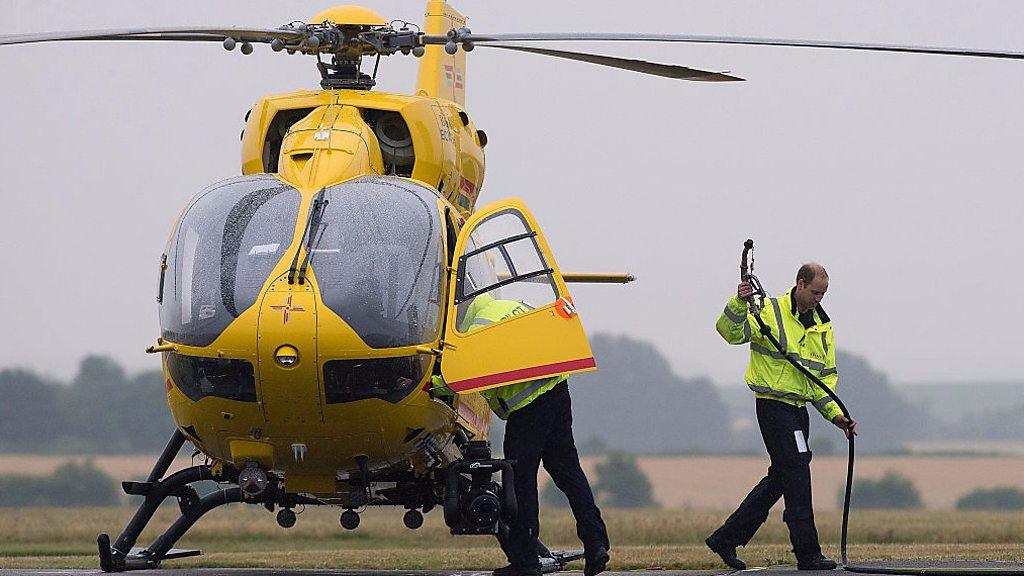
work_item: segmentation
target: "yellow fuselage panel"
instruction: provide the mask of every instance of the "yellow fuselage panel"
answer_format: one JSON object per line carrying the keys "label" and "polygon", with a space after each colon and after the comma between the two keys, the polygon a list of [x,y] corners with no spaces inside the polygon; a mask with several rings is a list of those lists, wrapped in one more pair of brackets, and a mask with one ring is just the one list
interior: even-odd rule
{"label": "yellow fuselage panel", "polygon": [[373,132],[363,120],[357,108],[350,106],[329,106],[318,109],[293,125],[283,139],[279,159],[279,174],[281,178],[299,188],[320,188],[324,186],[368,174],[383,174],[384,169],[379,142]]}
{"label": "yellow fuselage panel", "polygon": [[[284,278],[279,278],[264,295],[261,305],[258,333],[258,381],[261,394],[261,402],[266,422],[274,426],[275,431],[288,435],[300,435],[322,423],[321,394],[317,372],[316,323],[317,305],[312,286],[309,282],[288,284]],[[276,358],[277,351],[285,346],[289,346],[298,351],[296,363],[286,366],[282,365]]]}
{"label": "yellow fuselage panel", "polygon": [[[266,417],[256,404],[210,397],[194,402],[173,388],[168,398],[173,417],[180,427],[195,432],[189,436],[206,455],[242,466],[252,459],[270,469],[291,473],[327,475],[333,477],[337,474],[357,470],[356,456],[366,456],[370,469],[410,466],[423,451],[422,441],[428,436],[443,444],[450,444],[455,419],[484,424],[489,415],[465,411],[458,416],[449,407],[433,399],[421,387],[397,404],[371,399],[342,404],[328,405],[290,414],[293,418],[323,413],[323,421],[297,424],[293,420],[280,423],[272,421],[275,412]],[[263,402],[278,406],[295,405],[294,396],[282,397],[280,390],[268,387],[266,378],[260,377],[257,386]],[[292,380],[289,387],[301,397],[305,392],[320,390],[317,380]],[[266,446],[270,457],[257,456],[261,451],[239,452],[239,442]]]}

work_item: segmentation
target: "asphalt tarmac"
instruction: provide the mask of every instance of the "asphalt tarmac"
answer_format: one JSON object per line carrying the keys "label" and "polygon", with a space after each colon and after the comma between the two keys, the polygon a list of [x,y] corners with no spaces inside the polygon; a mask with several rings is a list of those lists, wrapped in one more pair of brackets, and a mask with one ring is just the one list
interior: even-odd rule
{"label": "asphalt tarmac", "polygon": [[[131,571],[132,575],[161,576],[491,576],[491,571],[385,570],[223,568],[176,569],[163,569]],[[1001,562],[877,562],[858,565],[857,573],[872,576],[884,576],[893,574],[893,569],[902,569],[921,576],[953,576],[957,575],[980,576],[1018,576],[1024,573],[1024,564]],[[727,570],[659,571],[603,572],[604,576],[809,576],[816,574],[820,576],[853,576],[853,572],[838,570],[827,572],[798,571],[795,566],[753,567],[745,571],[731,572]],[[98,570],[85,570],[10,569],[0,571],[3,576],[99,576],[105,574]],[[556,572],[566,576],[580,576],[581,572]],[[871,571],[871,567],[877,567],[877,572]]]}
{"label": "asphalt tarmac", "polygon": [[[130,571],[131,575],[148,576],[491,576],[491,571],[447,571],[425,570],[355,570],[311,569],[267,569],[225,568],[175,569],[165,569]],[[729,575],[740,576],[764,574],[766,576],[808,576],[811,572],[797,572],[795,565],[786,567],[755,568],[740,572],[731,572],[726,569],[718,571],[659,571],[603,572],[602,576],[722,576]],[[100,570],[77,570],[14,569],[0,571],[5,576],[81,576],[104,575]],[[581,576],[582,572],[557,572],[556,574],[567,576]]]}

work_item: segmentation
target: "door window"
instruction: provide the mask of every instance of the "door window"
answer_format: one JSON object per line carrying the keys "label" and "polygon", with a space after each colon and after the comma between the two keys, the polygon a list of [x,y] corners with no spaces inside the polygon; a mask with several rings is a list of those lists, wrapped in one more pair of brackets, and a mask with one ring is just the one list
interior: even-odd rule
{"label": "door window", "polygon": [[460,260],[459,275],[456,280],[457,328],[465,332],[462,321],[474,302],[493,300],[509,300],[519,302],[531,309],[549,304],[558,298],[558,291],[552,274],[553,270],[546,262],[536,240],[536,234],[517,210],[504,210],[487,217],[478,224],[467,241],[464,253]]}

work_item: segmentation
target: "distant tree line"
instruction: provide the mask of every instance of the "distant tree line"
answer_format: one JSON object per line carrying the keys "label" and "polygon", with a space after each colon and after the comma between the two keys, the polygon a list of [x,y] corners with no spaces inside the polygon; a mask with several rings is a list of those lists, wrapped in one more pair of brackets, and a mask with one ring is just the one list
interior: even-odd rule
{"label": "distant tree line", "polygon": [[114,479],[98,468],[90,461],[82,463],[70,461],[61,465],[49,476],[34,476],[15,474],[0,476],[0,507],[53,506],[101,506],[117,504],[120,500],[118,486]]}
{"label": "distant tree line", "polygon": [[[863,478],[855,479],[851,499],[851,509],[920,509],[924,507],[923,501],[919,491],[910,479],[890,469],[879,478]],[[992,488],[978,488],[962,495],[956,502],[956,509],[961,510],[986,510],[1001,511],[1024,510],[1024,491],[1014,486],[1003,486]],[[843,507],[845,489],[839,489],[836,495],[837,506]]]}
{"label": "distant tree line", "polygon": [[988,440],[992,441],[1011,440],[1024,440],[1024,401],[1009,399],[1008,405],[1004,408],[977,412],[966,415],[957,423],[950,425],[945,437],[967,440]]}
{"label": "distant tree line", "polygon": [[145,371],[129,376],[122,367],[109,358],[90,355],[81,361],[76,375],[68,382],[55,381],[23,369],[0,369],[0,452],[17,453],[95,454],[112,453],[152,453],[161,450],[174,426],[168,409],[161,371]]}
{"label": "distant tree line", "polygon": [[[600,370],[570,377],[574,410],[574,432],[581,452],[593,454],[613,450],[647,454],[726,453],[763,453],[764,447],[756,426],[734,430],[734,417],[711,381],[705,377],[685,378],[673,373],[667,358],[650,343],[625,336],[598,334],[591,337],[591,345]],[[840,351],[836,357],[840,375],[839,394],[864,430],[857,443],[859,453],[899,451],[907,442],[935,434],[927,413],[907,400],[893,387],[885,374],[873,368],[864,358]],[[811,448],[827,453],[844,453],[846,443],[841,433],[809,407],[812,423]],[[751,391],[745,418],[754,419],[754,396]],[[746,366],[738,363],[735,369],[740,375]]]}
{"label": "distant tree line", "polygon": [[[901,451],[908,441],[934,438],[937,432],[935,424],[925,409],[908,401],[891,383],[887,375],[871,366],[865,358],[839,350],[837,354],[837,366],[839,373],[838,394],[859,424],[860,435],[857,439],[856,446],[858,453]],[[819,416],[813,408],[809,408],[812,422],[811,442],[814,447],[815,438],[829,438],[834,445],[836,454],[846,453],[846,440],[836,428]]]}
{"label": "distant tree line", "polygon": [[731,451],[737,449],[731,430],[731,415],[712,382],[706,378],[683,378],[672,371],[668,359],[650,343],[625,336],[595,334],[590,340],[599,371],[570,376],[573,408],[574,434],[584,453],[596,453],[611,450],[636,453],[687,453]]}
{"label": "distant tree line", "polygon": [[[604,454],[611,450],[639,454],[697,454],[742,453],[763,454],[764,448],[754,420],[753,392],[740,415],[749,425],[735,427],[736,417],[708,377],[683,377],[674,372],[667,358],[651,343],[629,337],[598,333],[590,341],[600,370],[570,377],[577,446],[582,454]],[[63,383],[17,367],[0,370],[0,452],[80,454],[159,452],[174,426],[167,405],[161,371],[151,370],[129,375],[114,361],[101,355],[83,358],[74,377]],[[1002,411],[973,415],[952,429],[931,417],[926,408],[909,400],[862,357],[840,351],[836,360],[840,374],[839,393],[860,423],[858,453],[899,452],[909,441],[940,437],[947,439],[1024,439],[1024,403],[1012,403]],[[845,453],[845,438],[812,409],[811,447],[819,454]],[[493,436],[496,452],[500,452],[501,425],[497,422]],[[738,361],[735,371],[741,374],[745,366]]]}
{"label": "distant tree line", "polygon": [[[603,506],[622,508],[652,508],[657,506],[653,498],[653,488],[650,482],[637,463],[636,456],[611,450],[603,460],[595,465],[594,478],[592,489],[599,504]],[[541,504],[546,507],[559,508],[569,508],[569,503],[564,494],[553,482],[549,481],[540,493]]]}
{"label": "distant tree line", "polygon": [[[923,502],[918,490],[911,480],[890,469],[879,479],[855,479],[851,496],[851,508],[864,509],[918,509],[923,508]],[[845,489],[840,489],[837,494],[837,500],[838,506],[843,507],[845,493]]]}

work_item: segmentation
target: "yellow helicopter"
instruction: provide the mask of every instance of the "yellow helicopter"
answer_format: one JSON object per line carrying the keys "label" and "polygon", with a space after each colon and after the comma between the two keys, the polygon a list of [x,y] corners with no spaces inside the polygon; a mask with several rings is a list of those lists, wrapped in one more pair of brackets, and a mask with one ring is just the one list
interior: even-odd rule
{"label": "yellow helicopter", "polygon": [[[172,547],[203,514],[227,502],[250,502],[276,509],[280,526],[294,526],[297,505],[333,505],[344,509],[342,526],[355,529],[362,506],[403,506],[408,527],[421,526],[423,513],[441,505],[447,525],[456,534],[491,534],[515,514],[511,464],[491,457],[488,442],[491,414],[479,390],[555,375],[593,370],[596,366],[566,282],[624,282],[628,274],[562,274],[532,214],[515,198],[476,208],[483,181],[485,136],[464,108],[466,53],[481,46],[575,60],[672,78],[700,81],[737,81],[736,76],[678,66],[514,44],[518,42],[621,40],[827,47],[1020,58],[1021,54],[933,48],[677,35],[607,34],[473,34],[459,12],[442,0],[430,0],[423,27],[392,22],[361,6],[340,6],[280,28],[152,28],[0,37],[0,44],[77,40],[215,42],[250,54],[255,43],[316,58],[322,89],[260,98],[249,112],[242,138],[242,176],[214,184],[196,195],[177,218],[160,262],[159,306],[162,337],[149,351],[162,354],[168,402],[177,426],[146,482],[124,482],[125,492],[146,498],[117,540],[99,536],[100,563],[104,572],[151,568],[165,560],[199,553]],[[379,58],[399,54],[420,57],[417,90],[409,95],[373,92]],[[534,308],[527,314],[472,331],[459,330],[467,310],[478,297],[512,298]],[[146,549],[133,547],[158,506],[169,497],[178,499],[183,516]],[[171,462],[187,439],[210,460],[166,476]],[[233,487],[200,497],[191,484],[212,479]],[[455,396],[431,387],[432,375],[442,375]],[[363,59],[376,59],[371,75],[363,71]]]}

